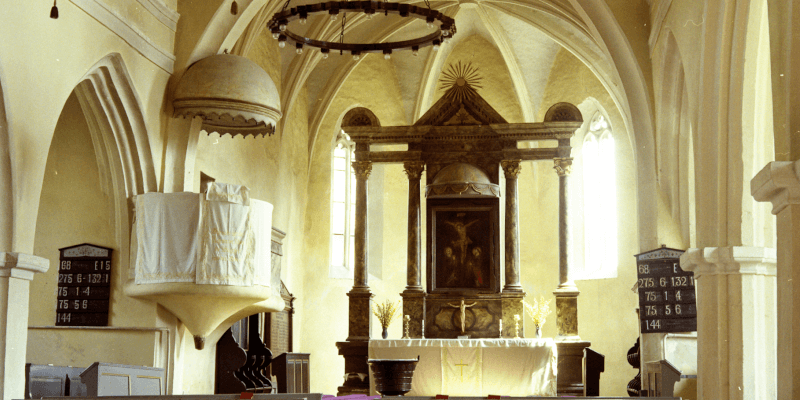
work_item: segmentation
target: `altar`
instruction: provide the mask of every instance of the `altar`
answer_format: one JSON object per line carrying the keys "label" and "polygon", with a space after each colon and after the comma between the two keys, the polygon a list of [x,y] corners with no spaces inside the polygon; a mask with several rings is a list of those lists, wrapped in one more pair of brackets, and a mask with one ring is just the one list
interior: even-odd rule
{"label": "altar", "polygon": [[[413,376],[412,389],[407,396],[434,396],[438,394],[446,394],[450,396],[478,396],[485,397],[489,395],[516,396],[556,396],[557,372],[557,350],[553,339],[426,339],[370,340],[369,345],[369,359],[401,359],[420,358]],[[375,394],[374,382],[370,384],[370,393]],[[374,381],[370,375],[370,383]]]}

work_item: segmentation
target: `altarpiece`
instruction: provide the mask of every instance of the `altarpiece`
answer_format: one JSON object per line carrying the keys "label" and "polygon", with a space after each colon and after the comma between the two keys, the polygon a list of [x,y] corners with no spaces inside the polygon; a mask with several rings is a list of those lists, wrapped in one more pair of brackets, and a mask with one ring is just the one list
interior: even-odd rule
{"label": "altarpiece", "polygon": [[[559,349],[559,370],[568,367],[559,376],[559,394],[572,392],[563,383],[576,389],[581,379],[580,364],[584,347],[588,347],[588,342],[580,342],[577,331],[577,288],[569,278],[567,209],[566,205],[567,179],[572,160],[570,139],[583,122],[579,110],[570,103],[557,103],[547,111],[543,123],[509,123],[480,96],[474,86],[474,70],[460,66],[444,73],[446,92],[413,126],[381,127],[376,116],[364,107],[350,110],[341,125],[355,143],[356,206],[354,286],[349,293],[349,334],[346,342],[338,342],[339,353],[345,357],[346,379],[338,394],[367,393],[369,383],[362,380],[368,369],[366,361],[371,322],[370,303],[372,295],[367,284],[366,234],[367,183],[373,163],[402,163],[409,180],[408,207],[407,286],[402,293],[404,315],[410,315],[409,334],[413,338],[432,338],[451,339],[459,337],[482,338],[514,337],[514,315],[523,315],[522,299],[526,296],[520,283],[517,183],[521,161],[552,161],[559,178],[559,200],[560,285],[555,291],[559,338],[581,344],[572,349]],[[426,286],[422,286],[421,195],[426,196]],[[406,144],[407,151],[371,151],[372,144]],[[504,231],[500,232],[500,201],[504,203]],[[424,195],[420,188],[423,170],[427,180]],[[519,142],[539,142],[534,146],[520,149]],[[500,173],[505,177],[505,188],[501,194]],[[577,383],[565,379],[577,372]],[[505,238],[504,248],[500,248],[500,234]]]}

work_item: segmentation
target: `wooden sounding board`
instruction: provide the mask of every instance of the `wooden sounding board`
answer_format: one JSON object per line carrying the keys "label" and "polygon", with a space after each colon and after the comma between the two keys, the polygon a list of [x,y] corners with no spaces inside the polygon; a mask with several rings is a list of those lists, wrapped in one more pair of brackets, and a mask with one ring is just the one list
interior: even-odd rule
{"label": "wooden sounding board", "polygon": [[641,333],[678,332],[689,332],[697,330],[697,317],[695,285],[693,272],[683,271],[680,267],[679,257],[685,251],[662,247],[635,256],[637,261],[638,287],[641,328]]}
{"label": "wooden sounding board", "polygon": [[108,326],[108,319],[111,275],[112,267],[112,249],[88,244],[82,244],[60,249],[60,258],[58,276],[56,315],[56,326]]}

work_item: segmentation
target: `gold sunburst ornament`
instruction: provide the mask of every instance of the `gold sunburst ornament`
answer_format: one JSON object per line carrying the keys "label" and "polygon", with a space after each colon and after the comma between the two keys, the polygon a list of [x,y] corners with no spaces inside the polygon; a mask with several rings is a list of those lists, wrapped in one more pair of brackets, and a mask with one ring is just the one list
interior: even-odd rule
{"label": "gold sunburst ornament", "polygon": [[446,96],[451,96],[459,100],[469,96],[475,92],[475,89],[482,89],[481,82],[483,78],[479,73],[477,68],[472,66],[471,62],[464,64],[459,60],[457,63],[449,65],[445,71],[443,71],[440,80],[440,88],[446,91]]}

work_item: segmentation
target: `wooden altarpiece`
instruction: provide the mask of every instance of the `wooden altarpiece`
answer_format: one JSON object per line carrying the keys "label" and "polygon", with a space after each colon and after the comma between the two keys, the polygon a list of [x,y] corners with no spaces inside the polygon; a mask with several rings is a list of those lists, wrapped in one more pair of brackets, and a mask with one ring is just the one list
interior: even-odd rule
{"label": "wooden altarpiece", "polygon": [[[570,139],[583,122],[579,110],[570,103],[558,103],[550,108],[541,123],[509,123],[482,98],[466,79],[458,78],[440,100],[412,126],[382,127],[373,113],[363,108],[350,110],[341,125],[355,143],[356,208],[354,285],[349,294],[349,334],[347,342],[336,343],[344,357],[348,376],[366,373],[366,344],[370,337],[370,292],[367,280],[366,232],[367,184],[373,163],[402,163],[409,180],[408,216],[407,285],[403,293],[403,314],[410,316],[410,338],[421,338],[423,333],[425,338],[455,338],[462,335],[477,338],[500,338],[500,319],[503,324],[502,337],[514,337],[514,315],[523,315],[522,299],[526,296],[520,283],[517,183],[521,161],[552,161],[560,179],[559,203],[560,285],[555,291],[559,337],[579,340],[577,330],[577,289],[568,276],[566,188],[571,161]],[[426,288],[421,283],[421,174],[426,171],[426,222]],[[338,394],[362,393],[369,384],[348,378]],[[405,151],[370,151],[372,144],[407,144]],[[500,249],[500,200],[505,201],[505,249]],[[518,142],[539,142],[538,147],[520,148]],[[505,191],[500,193],[500,171],[505,175]],[[504,281],[501,289],[501,264],[504,269]],[[580,381],[580,362],[578,358],[577,372]]]}

